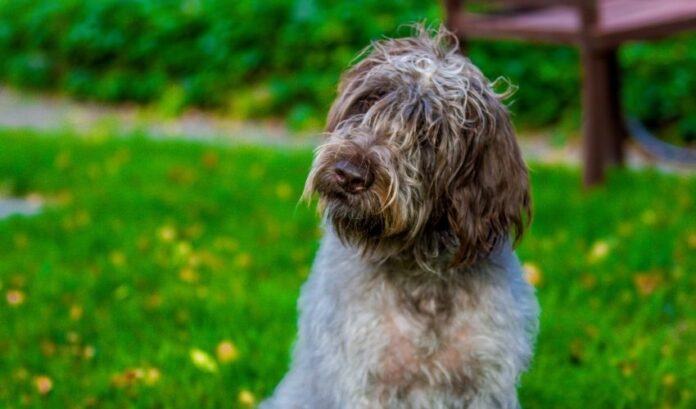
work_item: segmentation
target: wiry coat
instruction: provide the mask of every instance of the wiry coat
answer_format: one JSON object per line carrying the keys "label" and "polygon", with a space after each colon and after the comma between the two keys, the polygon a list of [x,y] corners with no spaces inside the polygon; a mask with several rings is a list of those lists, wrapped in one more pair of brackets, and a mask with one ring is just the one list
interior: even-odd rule
{"label": "wiry coat", "polygon": [[[326,142],[318,149],[305,194],[319,193],[320,208],[326,219],[326,231],[312,272],[301,293],[299,333],[291,369],[262,409],[395,409],[518,408],[516,384],[530,360],[537,328],[538,307],[532,288],[524,281],[508,235],[521,236],[530,216],[528,177],[505,107],[484,76],[456,50],[456,44],[443,29],[432,36],[420,27],[416,37],[374,43],[368,56],[345,74],[328,118]],[[348,188],[335,170],[338,162],[349,162],[359,176],[359,189]]]}

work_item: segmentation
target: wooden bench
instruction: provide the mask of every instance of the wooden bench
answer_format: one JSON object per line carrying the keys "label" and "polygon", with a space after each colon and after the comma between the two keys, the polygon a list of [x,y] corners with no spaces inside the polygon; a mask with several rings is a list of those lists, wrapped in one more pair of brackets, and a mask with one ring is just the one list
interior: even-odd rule
{"label": "wooden bench", "polygon": [[628,41],[654,39],[696,28],[696,0],[491,0],[483,2],[494,9],[483,13],[475,13],[468,10],[466,0],[444,0],[446,26],[458,35],[465,50],[466,40],[474,38],[503,39],[515,39],[573,45],[580,48],[583,79],[583,129],[584,181],[587,186],[602,182],[606,164],[619,164],[623,162],[623,143],[627,134],[620,99],[620,71],[617,59],[617,51],[620,45]]}

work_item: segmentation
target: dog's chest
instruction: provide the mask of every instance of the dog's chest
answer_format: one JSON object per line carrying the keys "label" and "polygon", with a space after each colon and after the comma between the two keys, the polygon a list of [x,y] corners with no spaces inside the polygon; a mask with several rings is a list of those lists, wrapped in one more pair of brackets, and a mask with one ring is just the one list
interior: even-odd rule
{"label": "dog's chest", "polygon": [[461,389],[470,383],[469,372],[476,364],[473,358],[466,352],[469,332],[464,323],[454,323],[450,328],[434,328],[436,324],[429,322],[432,318],[414,317],[396,313],[385,316],[381,323],[386,343],[378,353],[377,366],[370,371],[375,381],[385,392],[390,393],[389,389],[395,389],[391,392],[400,394],[407,393],[419,388],[434,387]]}
{"label": "dog's chest", "polygon": [[405,400],[410,401],[421,395],[418,399],[457,399],[461,401],[475,386],[474,381],[479,370],[477,338],[488,332],[478,309],[466,293],[457,290],[447,296],[437,295],[420,295],[410,298],[395,291],[385,291],[371,302],[372,311],[365,311],[366,319],[373,323],[370,332],[359,332],[353,341],[358,345],[368,346],[375,352],[371,359],[365,361],[364,371],[370,401],[384,403],[383,407],[391,407],[385,403],[394,404]]}

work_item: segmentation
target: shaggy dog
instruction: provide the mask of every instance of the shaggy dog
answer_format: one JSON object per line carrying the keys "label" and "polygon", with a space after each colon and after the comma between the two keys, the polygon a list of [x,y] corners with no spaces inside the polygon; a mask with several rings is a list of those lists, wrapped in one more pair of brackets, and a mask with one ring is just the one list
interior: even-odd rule
{"label": "shaggy dog", "polygon": [[433,34],[420,27],[414,37],[379,41],[372,45],[367,56],[344,74],[327,122],[327,140],[317,151],[304,195],[319,194],[319,208],[325,219],[325,232],[313,269],[301,293],[299,331],[292,367],[271,398],[261,404],[262,409],[394,409],[519,408],[516,386],[531,357],[538,324],[538,306],[533,289],[523,280],[519,262],[511,248],[530,220],[529,181],[505,106],[484,75],[457,51],[456,40],[442,28]]}

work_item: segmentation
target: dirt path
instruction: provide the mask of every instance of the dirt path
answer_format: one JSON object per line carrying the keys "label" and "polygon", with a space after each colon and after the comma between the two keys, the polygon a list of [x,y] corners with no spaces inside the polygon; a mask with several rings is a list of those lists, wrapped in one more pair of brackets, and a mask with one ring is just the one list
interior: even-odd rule
{"label": "dirt path", "polygon": [[176,117],[167,117],[150,109],[132,105],[103,105],[87,102],[80,102],[63,97],[22,93],[0,86],[0,128],[45,131],[65,130],[82,135],[98,133],[111,133],[122,136],[139,130],[155,138],[176,138],[225,143],[253,143],[273,145],[289,145],[300,146],[313,145],[317,140],[316,134],[290,133],[280,122],[244,122],[232,120],[213,113],[192,111]]}

